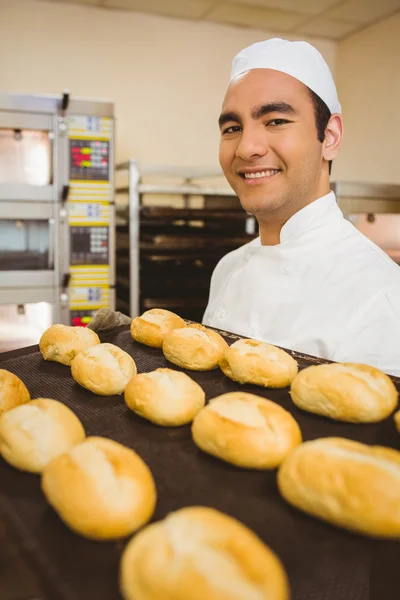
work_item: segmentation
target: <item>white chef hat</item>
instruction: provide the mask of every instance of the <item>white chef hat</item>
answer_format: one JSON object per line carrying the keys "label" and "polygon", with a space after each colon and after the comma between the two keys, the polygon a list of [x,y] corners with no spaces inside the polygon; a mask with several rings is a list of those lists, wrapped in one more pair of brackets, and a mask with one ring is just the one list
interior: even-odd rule
{"label": "white chef hat", "polygon": [[288,41],[277,38],[273,38],[268,40],[256,43],[239,52],[233,60],[230,81],[239,75],[253,69],[271,69],[285,73],[295,78],[307,86],[325,102],[331,113],[341,113],[341,106],[338,99],[336,87],[330,70],[323,57],[315,47],[305,41]]}

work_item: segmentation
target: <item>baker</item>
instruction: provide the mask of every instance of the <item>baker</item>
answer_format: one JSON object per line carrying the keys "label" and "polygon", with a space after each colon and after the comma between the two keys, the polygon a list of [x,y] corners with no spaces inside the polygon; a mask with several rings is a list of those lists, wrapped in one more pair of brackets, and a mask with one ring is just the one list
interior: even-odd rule
{"label": "baker", "polygon": [[[245,48],[234,58],[230,80],[219,120],[221,134],[220,162],[225,175],[245,210],[257,218],[260,234],[257,239],[223,257],[212,275],[209,300],[203,319],[204,324],[301,352],[337,361],[363,362],[392,375],[400,375],[400,269],[390,258],[344,218],[329,184],[331,166],[339,151],[343,129],[340,104],[330,70],[320,53],[307,42],[270,39]],[[102,308],[89,326],[97,331],[111,329],[117,324],[129,323],[131,318]]]}
{"label": "baker", "polygon": [[206,325],[265,341],[290,349],[337,361],[365,362],[393,375],[400,375],[400,269],[390,258],[344,218],[329,184],[331,165],[339,152],[343,130],[341,107],[330,70],[320,53],[307,42],[270,39],[247,47],[234,58],[230,80],[219,119],[221,135],[219,157],[223,172],[245,210],[256,217],[259,227],[259,238],[221,258],[212,276],[209,301],[202,323]]}

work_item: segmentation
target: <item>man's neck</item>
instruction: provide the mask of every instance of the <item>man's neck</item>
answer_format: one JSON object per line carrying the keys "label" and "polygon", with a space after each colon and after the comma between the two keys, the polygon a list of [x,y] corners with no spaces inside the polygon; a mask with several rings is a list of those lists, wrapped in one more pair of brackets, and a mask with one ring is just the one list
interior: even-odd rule
{"label": "man's neck", "polygon": [[322,192],[316,197],[300,206],[297,206],[297,210],[290,209],[285,211],[281,211],[273,213],[261,215],[255,215],[258,222],[261,245],[266,246],[274,246],[280,244],[280,234],[283,227],[288,220],[295,214],[316,200],[322,197],[330,192],[330,188],[328,187],[327,191]]}

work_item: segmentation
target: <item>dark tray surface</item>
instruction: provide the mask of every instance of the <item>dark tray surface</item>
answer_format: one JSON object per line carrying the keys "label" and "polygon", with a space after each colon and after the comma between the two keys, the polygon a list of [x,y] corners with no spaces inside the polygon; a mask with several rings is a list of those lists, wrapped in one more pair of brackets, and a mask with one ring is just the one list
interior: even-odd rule
{"label": "dark tray surface", "polygon": [[[372,540],[351,534],[309,517],[289,507],[279,496],[276,484],[276,472],[258,472],[241,470],[201,453],[191,440],[190,426],[169,429],[155,426],[134,415],[125,405],[122,397],[101,398],[82,388],[73,381],[68,367],[43,361],[36,345],[29,348],[0,355],[0,368],[7,369],[22,377],[33,397],[54,397],[69,406],[81,419],[88,435],[99,435],[111,438],[136,450],[153,471],[158,491],[158,504],[153,520],[159,520],[172,511],[188,505],[205,505],[214,507],[235,517],[255,531],[280,557],[289,575],[293,600],[394,600],[400,598],[400,543]],[[0,506],[5,522],[16,535],[30,563],[49,591],[49,600],[116,600],[120,597],[118,591],[118,564],[125,541],[112,543],[90,542],[70,532],[48,505],[41,494],[39,477],[19,472],[0,460]],[[290,400],[288,390],[266,390],[253,386],[238,386],[217,370],[209,372],[186,372],[205,389],[207,398],[238,389],[259,394],[277,402],[292,413],[299,423],[305,440],[329,436],[342,436],[369,444],[380,444],[400,449],[400,440],[391,418],[379,424],[361,425],[338,423],[299,411]],[[176,368],[165,360],[161,351],[137,344],[132,339],[128,330],[124,327],[102,337],[102,341],[115,343],[133,356],[141,373],[160,367]],[[296,354],[301,367],[320,361]]]}

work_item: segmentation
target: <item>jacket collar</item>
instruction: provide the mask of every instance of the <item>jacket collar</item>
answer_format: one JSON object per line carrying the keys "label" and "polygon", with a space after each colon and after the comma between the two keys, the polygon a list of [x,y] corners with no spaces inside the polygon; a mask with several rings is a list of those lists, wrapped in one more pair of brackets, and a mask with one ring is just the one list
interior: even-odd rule
{"label": "jacket collar", "polygon": [[[337,204],[336,197],[333,190],[326,195],[314,201],[294,214],[283,226],[280,233],[280,244],[300,239],[310,232],[323,227],[328,227],[334,223],[343,220],[343,214]],[[261,241],[259,237],[254,241],[254,245],[261,246]]]}

